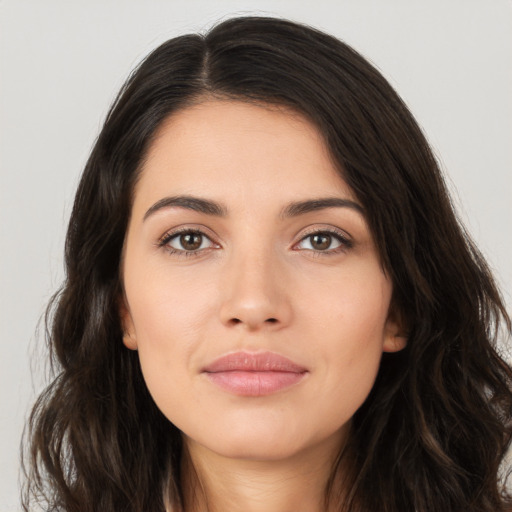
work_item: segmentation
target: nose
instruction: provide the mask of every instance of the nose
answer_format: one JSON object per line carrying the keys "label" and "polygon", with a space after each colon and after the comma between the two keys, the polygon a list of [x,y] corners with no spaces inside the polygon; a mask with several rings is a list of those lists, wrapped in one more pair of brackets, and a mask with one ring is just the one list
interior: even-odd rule
{"label": "nose", "polygon": [[286,282],[285,273],[276,258],[272,258],[271,251],[265,252],[261,251],[257,254],[250,254],[246,253],[235,255],[226,263],[222,278],[222,301],[220,311],[221,322],[228,327],[238,326],[249,331],[270,330],[280,330],[291,322],[292,312],[289,289]]}

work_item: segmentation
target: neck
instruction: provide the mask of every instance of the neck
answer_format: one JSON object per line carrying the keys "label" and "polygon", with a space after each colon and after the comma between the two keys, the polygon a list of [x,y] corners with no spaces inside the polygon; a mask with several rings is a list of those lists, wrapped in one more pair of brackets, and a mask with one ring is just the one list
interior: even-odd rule
{"label": "neck", "polygon": [[226,458],[203,447],[186,438],[186,454],[184,458],[182,470],[186,512],[326,512],[327,508],[325,497],[327,485],[340,448],[339,438],[280,460],[254,460]]}

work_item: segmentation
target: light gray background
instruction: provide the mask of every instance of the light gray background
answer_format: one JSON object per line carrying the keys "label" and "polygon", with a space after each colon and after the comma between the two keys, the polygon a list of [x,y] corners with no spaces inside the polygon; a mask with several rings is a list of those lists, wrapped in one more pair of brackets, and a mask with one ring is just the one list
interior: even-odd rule
{"label": "light gray background", "polygon": [[[279,15],[317,26],[347,41],[376,64],[408,103],[434,147],[453,187],[462,217],[496,271],[510,309],[512,302],[512,151],[512,2],[508,0],[274,0],[270,1],[76,0],[0,0],[0,335],[0,512],[19,510],[17,483],[19,438],[29,406],[42,384],[42,340],[35,335],[36,325],[46,302],[61,282],[64,231],[78,177],[110,103],[127,74],[142,57],[163,41],[178,34],[201,30],[231,14]],[[30,352],[35,373],[31,375]]]}

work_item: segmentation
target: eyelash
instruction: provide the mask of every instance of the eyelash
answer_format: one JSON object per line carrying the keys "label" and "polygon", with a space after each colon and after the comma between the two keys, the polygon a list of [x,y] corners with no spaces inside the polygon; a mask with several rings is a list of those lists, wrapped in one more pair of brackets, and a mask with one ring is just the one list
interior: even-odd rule
{"label": "eyelash", "polygon": [[316,235],[326,235],[334,239],[340,243],[339,247],[332,249],[323,250],[305,249],[304,250],[309,252],[314,257],[330,256],[346,252],[354,247],[354,243],[343,231],[330,228],[331,229],[322,228],[318,229],[313,229],[303,234],[300,240],[294,246]]}
{"label": "eyelash", "polygon": [[[332,229],[314,229],[304,234],[298,242],[294,244],[294,247],[307,239],[316,235],[326,235],[335,239],[340,243],[339,247],[332,249],[323,250],[303,249],[304,251],[308,251],[312,256],[317,257],[328,256],[345,252],[353,248],[353,242],[343,232],[330,228]],[[194,257],[199,256],[204,252],[214,247],[210,247],[196,250],[176,249],[168,244],[174,239],[185,234],[198,235],[209,240],[212,245],[216,245],[209,236],[199,229],[183,228],[164,234],[157,243],[158,247],[163,248],[171,255],[181,257]]]}
{"label": "eyelash", "polygon": [[215,245],[211,238],[202,231],[198,229],[185,228],[181,228],[174,231],[166,233],[158,242],[158,247],[164,248],[169,254],[180,257],[192,257],[201,255],[206,250],[211,248],[193,250],[179,249],[175,249],[168,244],[174,239],[180,236],[188,234],[193,235],[198,235],[209,240],[214,245]]}

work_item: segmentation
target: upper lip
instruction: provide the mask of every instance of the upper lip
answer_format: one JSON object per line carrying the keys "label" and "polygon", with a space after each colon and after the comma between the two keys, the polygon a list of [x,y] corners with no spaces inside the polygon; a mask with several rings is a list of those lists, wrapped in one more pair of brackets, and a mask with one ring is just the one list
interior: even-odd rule
{"label": "upper lip", "polygon": [[233,371],[247,371],[260,372],[264,371],[271,372],[283,372],[304,373],[308,370],[304,367],[279,354],[271,352],[251,353],[242,351],[224,355],[215,360],[211,363],[204,367],[202,371],[208,373],[215,373]]}

